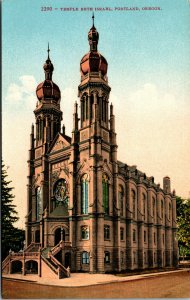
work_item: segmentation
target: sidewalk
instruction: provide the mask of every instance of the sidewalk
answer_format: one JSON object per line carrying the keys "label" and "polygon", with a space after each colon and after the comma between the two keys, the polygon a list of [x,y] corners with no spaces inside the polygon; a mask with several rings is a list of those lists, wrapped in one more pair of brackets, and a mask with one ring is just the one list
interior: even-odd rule
{"label": "sidewalk", "polygon": [[10,274],[2,275],[3,278],[5,278],[22,281],[28,281],[33,282],[44,285],[48,285],[64,287],[78,287],[96,285],[117,282],[122,282],[138,280],[145,278],[148,278],[158,276],[163,276],[169,274],[184,272],[190,271],[190,269],[187,268],[179,270],[162,272],[145,274],[138,275],[124,276],[117,276],[109,274],[100,274],[78,273],[71,273],[71,277],[69,278],[57,279],[51,279],[39,277],[38,275],[26,275],[24,276],[20,274]]}

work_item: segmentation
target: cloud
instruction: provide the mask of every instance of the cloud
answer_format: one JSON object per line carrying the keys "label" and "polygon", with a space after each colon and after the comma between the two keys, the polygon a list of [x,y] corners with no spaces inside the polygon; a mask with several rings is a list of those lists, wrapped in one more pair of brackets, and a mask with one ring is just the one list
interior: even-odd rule
{"label": "cloud", "polygon": [[7,94],[5,98],[6,104],[11,105],[11,107],[14,107],[14,105],[21,106],[19,105],[24,105],[25,108],[34,108],[35,104],[36,97],[35,92],[37,84],[36,79],[31,75],[24,75],[19,77],[19,84],[13,83],[10,84],[7,91]]}

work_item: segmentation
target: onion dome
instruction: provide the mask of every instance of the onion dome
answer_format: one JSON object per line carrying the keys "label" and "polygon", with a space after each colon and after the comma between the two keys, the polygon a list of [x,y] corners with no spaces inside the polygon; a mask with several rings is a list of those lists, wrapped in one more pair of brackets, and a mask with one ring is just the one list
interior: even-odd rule
{"label": "onion dome", "polygon": [[37,86],[36,93],[38,100],[47,99],[52,99],[57,101],[60,99],[61,95],[59,87],[52,81],[52,75],[54,68],[54,67],[49,57],[49,53],[50,49],[49,50],[49,45],[48,43],[48,48],[47,53],[48,51],[48,57],[43,67],[44,68],[45,76],[45,80]]}
{"label": "onion dome", "polygon": [[93,25],[88,34],[88,39],[90,47],[90,52],[83,56],[82,60],[81,58],[80,67],[81,75],[83,76],[87,74],[87,73],[96,72],[101,72],[101,73],[104,77],[107,73],[107,70],[108,64],[105,58],[97,51],[97,47],[99,38],[99,34],[96,29],[94,25],[94,14],[92,17],[93,21]]}

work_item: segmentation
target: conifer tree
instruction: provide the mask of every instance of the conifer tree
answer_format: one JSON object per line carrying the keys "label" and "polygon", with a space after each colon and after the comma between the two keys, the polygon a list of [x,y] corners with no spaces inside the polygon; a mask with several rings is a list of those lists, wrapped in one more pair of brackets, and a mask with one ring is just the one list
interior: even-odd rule
{"label": "conifer tree", "polygon": [[8,177],[6,166],[5,166],[2,161],[1,168],[1,235],[2,255],[2,259],[4,259],[8,253],[10,249],[15,250],[17,250],[18,244],[20,244],[22,238],[24,241],[24,231],[16,228],[14,227],[14,223],[19,219],[17,215],[18,214],[16,210],[15,211],[16,205],[13,204],[13,200],[15,197],[12,192],[14,188],[10,186],[11,181],[9,181],[7,177]]}

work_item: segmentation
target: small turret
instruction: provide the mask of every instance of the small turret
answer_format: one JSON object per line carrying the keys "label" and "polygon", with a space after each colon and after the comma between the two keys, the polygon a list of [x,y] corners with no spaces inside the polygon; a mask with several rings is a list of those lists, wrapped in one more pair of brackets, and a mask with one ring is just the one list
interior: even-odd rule
{"label": "small turret", "polygon": [[167,176],[163,178],[163,188],[164,192],[168,194],[169,193],[171,193],[171,187],[170,178]]}

